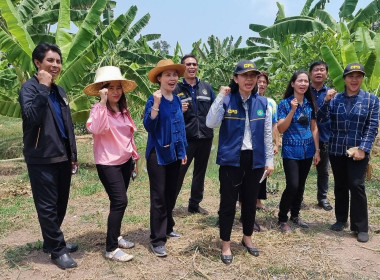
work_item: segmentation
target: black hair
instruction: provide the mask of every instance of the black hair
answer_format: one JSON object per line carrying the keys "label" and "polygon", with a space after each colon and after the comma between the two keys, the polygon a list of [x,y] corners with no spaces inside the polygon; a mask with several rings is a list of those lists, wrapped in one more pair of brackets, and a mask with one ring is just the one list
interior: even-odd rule
{"label": "black hair", "polygon": [[[125,93],[123,92],[118,102],[117,101],[120,113],[121,111],[123,118],[124,116],[124,109],[128,115],[128,111],[126,99]],[[115,112],[109,104],[108,99],[106,105],[108,110],[112,113],[116,113]]]}
{"label": "black hair", "polygon": [[328,72],[328,65],[325,61],[321,60],[317,61],[316,61],[311,64],[309,68],[309,72],[313,72],[312,71],[315,66],[324,65],[326,69],[326,72]]}
{"label": "black hair", "polygon": [[[231,89],[231,93],[235,93],[239,92],[239,86],[235,81],[234,79],[231,79],[231,81],[229,85],[230,89]],[[251,93],[252,95],[257,93],[258,89],[258,86],[256,81],[256,84],[254,88],[252,89]],[[238,75],[239,74],[235,74],[234,77],[237,77]]]}
{"label": "black hair", "polygon": [[[299,70],[295,72],[294,72],[290,79],[290,80],[285,91],[283,95],[283,99],[285,99],[294,94],[294,89],[291,84],[294,83],[300,74],[306,74],[309,80],[309,72],[308,72],[304,70]],[[315,114],[316,112],[316,107],[317,109],[315,102],[314,97],[311,91],[310,86],[309,87],[308,85],[307,90],[304,95],[312,104],[312,109]]]}
{"label": "black hair", "polygon": [[186,59],[189,58],[194,58],[197,62],[198,64],[198,61],[195,55],[191,54],[186,54],[188,55],[183,56],[181,60],[181,64],[184,64]]}
{"label": "black hair", "polygon": [[42,62],[45,57],[47,52],[50,50],[59,54],[61,61],[62,64],[62,56],[60,48],[57,45],[45,42],[42,42],[36,46],[32,53],[32,59],[33,63],[37,70],[38,70],[36,65],[34,61],[36,58],[39,62],[43,63]]}

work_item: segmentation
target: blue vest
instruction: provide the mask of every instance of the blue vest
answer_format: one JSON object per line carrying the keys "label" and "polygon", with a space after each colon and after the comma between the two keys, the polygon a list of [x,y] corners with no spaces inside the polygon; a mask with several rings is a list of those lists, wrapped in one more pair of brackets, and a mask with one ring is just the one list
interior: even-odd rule
{"label": "blue vest", "polygon": [[[217,157],[217,164],[238,167],[240,166],[240,153],[243,141],[245,126],[246,113],[245,111],[240,93],[232,93],[225,98],[223,106],[225,111],[224,116],[219,133],[219,141]],[[260,168],[265,167],[265,156],[264,133],[265,120],[267,107],[267,99],[257,94],[251,96],[247,101],[251,133],[252,146],[253,150],[253,168]]]}

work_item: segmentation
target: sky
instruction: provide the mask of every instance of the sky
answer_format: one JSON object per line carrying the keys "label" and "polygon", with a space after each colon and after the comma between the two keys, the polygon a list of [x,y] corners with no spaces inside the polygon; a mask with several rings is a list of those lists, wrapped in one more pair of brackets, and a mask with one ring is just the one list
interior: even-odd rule
{"label": "sky", "polygon": [[[127,11],[132,5],[136,5],[138,9],[135,22],[148,13],[152,16],[147,26],[142,30],[141,34],[161,34],[160,40],[165,40],[171,45],[170,51],[171,55],[178,41],[181,46],[184,54],[189,53],[192,48],[192,43],[202,39],[202,42],[207,42],[207,38],[211,35],[215,35],[221,40],[232,35],[235,42],[239,36],[243,36],[243,41],[240,47],[246,46],[245,42],[249,37],[258,35],[249,29],[249,24],[259,24],[268,26],[273,24],[278,10],[276,2],[280,2],[285,6],[285,16],[294,16],[299,15],[306,0],[204,0],[193,0],[189,1],[177,0],[116,0],[115,17]],[[338,21],[338,17],[339,9],[344,1],[342,0],[331,0],[326,6],[326,10]],[[358,0],[357,8],[354,15],[358,9],[365,7],[374,0]],[[319,1],[315,0],[312,7]]]}

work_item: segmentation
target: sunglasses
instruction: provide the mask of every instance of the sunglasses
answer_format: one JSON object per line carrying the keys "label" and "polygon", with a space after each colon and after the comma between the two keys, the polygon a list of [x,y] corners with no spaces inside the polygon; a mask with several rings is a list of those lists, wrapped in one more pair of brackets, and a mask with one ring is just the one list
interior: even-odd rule
{"label": "sunglasses", "polygon": [[197,66],[197,63],[185,63],[186,66],[195,66],[193,67]]}

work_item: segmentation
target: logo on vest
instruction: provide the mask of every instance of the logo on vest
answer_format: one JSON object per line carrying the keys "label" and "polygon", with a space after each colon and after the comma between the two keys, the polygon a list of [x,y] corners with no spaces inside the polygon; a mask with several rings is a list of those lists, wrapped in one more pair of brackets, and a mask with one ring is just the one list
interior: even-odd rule
{"label": "logo on vest", "polygon": [[184,93],[182,92],[178,93],[177,96],[180,96],[178,97],[183,96],[184,96]]}
{"label": "logo on vest", "polygon": [[262,109],[258,109],[260,110],[257,110],[257,115],[259,116],[263,116],[264,115],[264,111]]}
{"label": "logo on vest", "polygon": [[229,114],[237,114],[238,112],[238,110],[236,109],[228,109],[227,112]]}

